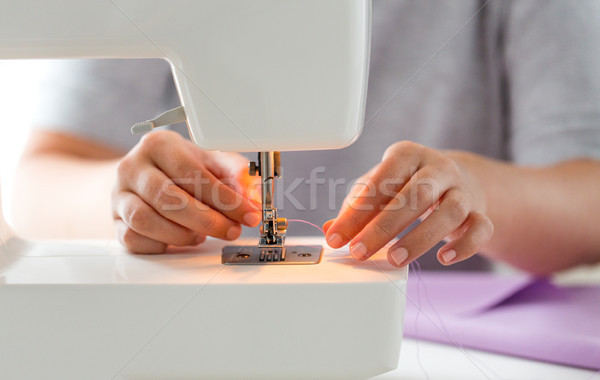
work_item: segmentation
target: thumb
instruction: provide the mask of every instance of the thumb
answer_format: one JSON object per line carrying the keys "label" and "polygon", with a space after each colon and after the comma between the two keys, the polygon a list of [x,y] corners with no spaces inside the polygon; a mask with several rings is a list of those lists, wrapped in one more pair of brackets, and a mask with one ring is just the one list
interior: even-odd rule
{"label": "thumb", "polygon": [[324,223],[322,228],[325,233],[326,234],[328,230],[331,226],[335,220],[336,219],[333,219],[329,220]]}
{"label": "thumb", "polygon": [[260,204],[261,200],[260,177],[256,176],[250,176],[248,172],[248,159],[237,153],[221,152],[211,152],[210,158],[206,164],[208,169],[218,178],[224,183],[232,187],[239,193],[256,203]]}
{"label": "thumb", "polygon": [[259,206],[262,202],[261,191],[261,181],[260,176],[250,176],[246,167],[245,169],[238,174],[238,180],[241,186],[242,190],[242,194],[255,203]]}

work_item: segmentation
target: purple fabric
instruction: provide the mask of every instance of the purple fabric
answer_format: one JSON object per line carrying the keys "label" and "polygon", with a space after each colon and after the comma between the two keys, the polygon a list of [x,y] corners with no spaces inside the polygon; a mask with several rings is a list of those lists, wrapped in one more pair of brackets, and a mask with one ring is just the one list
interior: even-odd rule
{"label": "purple fabric", "polygon": [[559,287],[543,280],[520,276],[510,277],[479,273],[455,273],[424,272],[419,276],[413,273],[408,284],[408,295],[405,318],[405,336],[478,349],[527,358],[593,369],[600,369],[600,286]]}

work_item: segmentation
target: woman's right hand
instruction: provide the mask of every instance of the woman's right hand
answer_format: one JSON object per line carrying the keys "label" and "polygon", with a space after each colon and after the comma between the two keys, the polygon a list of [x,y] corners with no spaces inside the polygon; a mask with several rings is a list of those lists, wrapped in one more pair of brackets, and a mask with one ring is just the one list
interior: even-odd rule
{"label": "woman's right hand", "polygon": [[175,132],[163,130],[149,133],[119,162],[117,180],[112,193],[112,212],[118,238],[126,248],[135,253],[163,253],[168,245],[181,246],[196,245],[202,242],[209,236],[229,240],[237,239],[241,233],[241,224],[253,227],[261,222],[261,214],[256,181],[247,172],[248,161],[239,154],[204,151]]}

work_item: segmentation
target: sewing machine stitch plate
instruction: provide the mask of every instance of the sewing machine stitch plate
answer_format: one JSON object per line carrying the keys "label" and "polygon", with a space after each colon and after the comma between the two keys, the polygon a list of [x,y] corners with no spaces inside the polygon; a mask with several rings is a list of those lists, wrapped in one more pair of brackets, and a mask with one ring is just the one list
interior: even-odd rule
{"label": "sewing machine stitch plate", "polygon": [[321,260],[323,250],[321,246],[299,246],[274,247],[272,248],[253,246],[224,246],[222,253],[222,264],[229,265],[295,265],[318,264]]}

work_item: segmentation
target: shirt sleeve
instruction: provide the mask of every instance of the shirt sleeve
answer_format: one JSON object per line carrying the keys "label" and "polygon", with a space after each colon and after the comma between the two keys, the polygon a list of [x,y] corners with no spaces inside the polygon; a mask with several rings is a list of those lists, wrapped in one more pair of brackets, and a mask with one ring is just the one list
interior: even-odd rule
{"label": "shirt sleeve", "polygon": [[69,133],[101,143],[123,151],[129,150],[141,138],[131,134],[130,129],[133,124],[150,119],[170,108],[177,106],[178,102],[169,65],[166,61],[155,59],[104,59],[100,60],[55,60],[42,62],[40,68],[42,72],[37,86],[36,100],[32,118],[32,128]]}
{"label": "shirt sleeve", "polygon": [[505,61],[509,115],[510,153],[514,162],[529,165],[546,165],[577,158],[600,158],[600,1],[584,1],[545,0],[541,1],[515,1],[507,8],[504,27]]}

